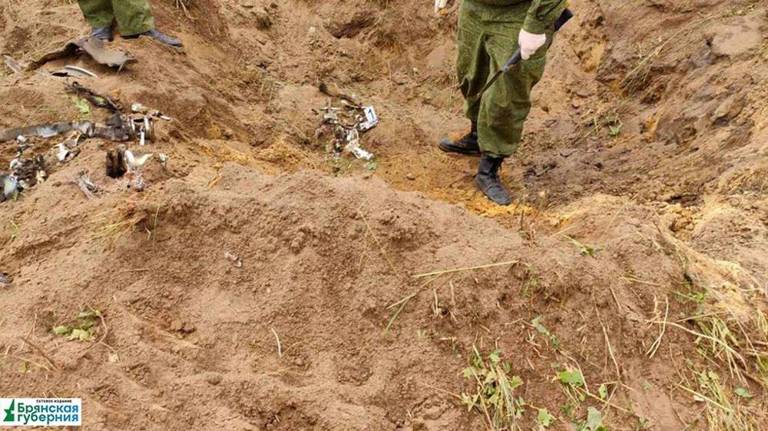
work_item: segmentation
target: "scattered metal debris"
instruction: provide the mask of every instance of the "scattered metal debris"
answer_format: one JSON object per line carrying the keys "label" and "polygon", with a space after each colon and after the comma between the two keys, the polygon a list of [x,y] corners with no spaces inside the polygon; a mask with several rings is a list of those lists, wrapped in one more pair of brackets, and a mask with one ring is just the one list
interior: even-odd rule
{"label": "scattered metal debris", "polygon": [[137,138],[142,146],[154,137],[153,121],[157,118],[168,121],[172,119],[155,110],[125,115],[121,113],[122,108],[120,104],[113,100],[81,85],[77,81],[67,85],[67,90],[71,93],[86,100],[95,106],[110,111],[112,115],[103,126],[89,121],[73,122],[59,122],[27,127],[0,130],[0,142],[22,139],[30,137],[50,138],[71,131],[76,131],[86,138],[96,137],[118,142],[122,142]]}
{"label": "scattered metal debris", "polygon": [[365,116],[365,121],[358,124],[358,128],[360,132],[365,132],[377,126],[379,122],[379,119],[373,106],[367,106],[363,108],[363,112]]}
{"label": "scattered metal debris", "polygon": [[112,129],[106,132],[107,137],[116,141],[124,141],[135,137],[139,139],[140,145],[144,145],[153,139],[153,120],[157,118],[167,121],[171,121],[171,118],[156,110],[151,110],[139,103],[132,103],[131,108],[132,114],[125,115],[121,115],[122,107],[117,103],[108,97],[100,95],[92,90],[84,87],[75,81],[67,87],[70,92],[86,99],[95,106],[109,110],[115,114],[107,124]]}
{"label": "scattered metal debris", "polygon": [[238,256],[230,252],[225,252],[224,257],[229,260],[233,263],[235,267],[240,268],[243,266],[242,259]]}
{"label": "scattered metal debris", "polygon": [[142,191],[145,189],[146,185],[143,179],[143,167],[153,156],[153,154],[146,154],[139,156],[134,156],[133,152],[126,150],[124,159],[128,170],[128,173],[133,176],[133,188],[138,191]]}
{"label": "scattered metal debris", "polygon": [[71,158],[71,154],[72,154],[68,147],[63,143],[59,143],[57,147],[58,148],[57,157],[60,162],[64,162]]}
{"label": "scattered metal debris", "polygon": [[106,152],[106,176],[117,179],[123,177],[127,171],[124,160],[124,151],[120,150],[111,150]]}
{"label": "scattered metal debris", "polygon": [[331,89],[325,82],[321,82],[318,87],[318,88],[322,93],[327,95],[332,98],[337,98],[345,101],[353,105],[358,105],[358,101],[356,97],[348,95],[337,90]]}
{"label": "scattered metal debris", "polygon": [[149,116],[141,115],[139,116],[135,116],[130,118],[130,123],[129,123],[132,133],[139,136],[140,145],[143,146],[145,145],[147,141],[152,139],[152,123]]}
{"label": "scattered metal debris", "polygon": [[24,146],[20,146],[18,154],[10,163],[11,176],[16,179],[17,183],[16,187],[17,193],[25,189],[29,189],[40,183],[45,181],[47,177],[47,173],[45,167],[45,161],[43,155],[38,155],[32,158],[25,158],[23,155]]}
{"label": "scattered metal debris", "polygon": [[23,141],[28,137],[50,138],[61,134],[76,130],[85,135],[92,136],[94,132],[94,125],[92,122],[84,121],[82,122],[58,122],[26,127],[0,130],[0,142],[19,140],[20,136]]}
{"label": "scattered metal debris", "polygon": [[373,159],[374,155],[360,147],[360,135],[356,127],[351,129],[345,130],[346,133],[344,137],[346,144],[343,149],[353,154],[357,158],[362,160],[369,161]]}
{"label": "scattered metal debris", "polygon": [[92,104],[97,107],[105,109],[111,112],[117,112],[121,111],[121,106],[110,98],[99,94],[75,81],[66,85],[66,90],[70,93],[74,94],[87,100]]}
{"label": "scattered metal debris", "polygon": [[334,91],[330,91],[325,84],[321,84],[321,92],[331,95],[341,99],[341,107],[334,107],[330,100],[326,107],[322,108],[323,113],[321,125],[316,134],[318,137],[333,133],[333,151],[337,156],[343,151],[347,151],[359,159],[369,161],[375,157],[372,153],[362,148],[360,134],[370,130],[378,125],[379,119],[373,106],[363,106],[355,103],[353,98]]}
{"label": "scattered metal debris", "polygon": [[[17,155],[10,163],[10,173],[1,175],[0,202],[16,198],[21,191],[28,189],[45,180],[47,176],[44,157],[40,154],[31,159],[23,157],[24,150],[33,144],[28,142],[31,137],[47,139],[71,132],[67,138],[53,147],[56,159],[62,164],[71,160],[79,154],[82,140],[94,137],[122,143],[136,138],[142,146],[154,138],[153,119],[172,120],[159,111],[146,109],[142,104],[135,103],[131,106],[133,113],[123,114],[121,105],[114,100],[81,85],[77,81],[67,85],[67,90],[97,107],[105,109],[111,113],[105,124],[98,124],[90,121],[72,122],[59,122],[27,127],[0,130],[0,142],[16,141],[19,148]],[[153,154],[138,155],[124,148],[108,151],[106,157],[106,175],[112,178],[120,178],[130,173],[131,187],[138,191],[144,190],[146,186],[142,173],[144,165],[152,158]],[[88,198],[93,198],[98,189],[82,172],[75,182]],[[163,154],[159,156],[161,165],[166,168],[169,157]]]}
{"label": "scattered metal debris", "polygon": [[81,78],[98,78],[98,75],[86,69],[72,65],[68,65],[63,68],[50,73],[54,76],[60,77]]}
{"label": "scattered metal debris", "polygon": [[2,185],[2,194],[0,194],[0,202],[14,199],[17,195],[19,191],[18,186],[18,181],[16,177],[12,175],[8,175],[2,174],[0,177],[0,185]]}
{"label": "scattered metal debris", "polygon": [[67,43],[62,49],[45,54],[39,59],[31,63],[27,68],[29,70],[36,70],[48,62],[65,58],[73,57],[82,52],[86,53],[99,63],[106,66],[122,69],[125,65],[136,60],[123,52],[106,48],[104,42],[96,38],[87,37]]}
{"label": "scattered metal debris", "polygon": [[94,199],[99,192],[100,192],[100,188],[93,183],[85,172],[80,172],[80,173],[74,182],[75,182],[83,193],[88,199]]}
{"label": "scattered metal debris", "polygon": [[79,147],[80,141],[83,136],[80,132],[73,132],[66,140],[56,146],[57,152],[57,159],[62,163],[68,162],[78,155],[80,151]]}
{"label": "scattered metal debris", "polygon": [[165,115],[160,111],[150,109],[140,103],[133,103],[131,106],[131,111],[136,114],[145,114],[150,117],[158,118],[166,121],[170,121],[173,119]]}
{"label": "scattered metal debris", "polygon": [[126,166],[129,172],[136,172],[142,169],[145,164],[153,157],[153,154],[151,153],[138,156],[134,155],[132,151],[126,150],[124,153],[124,158]]}
{"label": "scattered metal debris", "polygon": [[0,174],[2,194],[0,194],[0,203],[9,200],[16,199],[21,191],[31,188],[47,179],[47,175],[44,158],[41,154],[31,158],[24,158],[23,153],[27,146],[25,141],[20,140],[17,156],[10,163],[10,174]]}
{"label": "scattered metal debris", "polygon": [[148,161],[154,156],[152,153],[140,155],[135,155],[132,151],[123,149],[107,151],[106,160],[106,175],[112,178],[120,178],[128,174],[133,178],[132,187],[138,191],[143,191],[146,185],[143,179],[143,168]]}

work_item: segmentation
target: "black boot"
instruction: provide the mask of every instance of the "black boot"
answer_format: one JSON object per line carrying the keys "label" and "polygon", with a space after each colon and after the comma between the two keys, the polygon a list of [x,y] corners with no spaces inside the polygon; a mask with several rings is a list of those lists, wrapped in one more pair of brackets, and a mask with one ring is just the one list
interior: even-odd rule
{"label": "black boot", "polygon": [[183,45],[180,40],[165,34],[155,29],[153,29],[146,32],[133,35],[121,36],[125,39],[135,39],[141,36],[149,37],[161,43],[174,47],[182,47]]}
{"label": "black boot", "polygon": [[480,155],[480,150],[478,142],[477,124],[473,121],[471,131],[466,135],[456,142],[448,138],[443,138],[439,143],[439,147],[442,151],[470,155]]}
{"label": "black boot", "polygon": [[501,182],[498,174],[504,159],[499,157],[493,157],[487,154],[483,154],[480,161],[478,172],[475,178],[475,182],[480,191],[490,200],[500,205],[505,206],[510,205],[512,201],[511,195]]}
{"label": "black boot", "polygon": [[95,38],[101,40],[105,42],[109,42],[113,41],[114,37],[113,31],[112,27],[97,27],[99,28],[93,27],[89,37]]}

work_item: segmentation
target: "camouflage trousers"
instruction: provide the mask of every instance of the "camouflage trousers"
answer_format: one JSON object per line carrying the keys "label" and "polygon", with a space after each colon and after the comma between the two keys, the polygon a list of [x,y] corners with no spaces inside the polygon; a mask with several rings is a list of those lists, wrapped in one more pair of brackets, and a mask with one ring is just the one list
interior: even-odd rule
{"label": "camouflage trousers", "polygon": [[531,92],[544,73],[547,50],[551,43],[553,30],[548,32],[548,43],[529,59],[521,62],[506,74],[502,75],[494,85],[489,88],[479,100],[471,99],[486,83],[492,75],[502,67],[518,48],[518,36],[531,3],[525,2],[511,6],[490,6],[470,0],[463,0],[459,18],[457,71],[461,90],[466,100],[465,107],[466,116],[478,124],[478,139],[482,151],[493,156],[506,157],[515,153],[522,138],[523,127],[531,108]]}
{"label": "camouflage trousers", "polygon": [[125,36],[135,35],[141,33],[154,29],[155,25],[154,20],[148,0],[77,0],[86,19],[91,26],[95,28],[112,26],[113,22],[116,21],[121,34]]}

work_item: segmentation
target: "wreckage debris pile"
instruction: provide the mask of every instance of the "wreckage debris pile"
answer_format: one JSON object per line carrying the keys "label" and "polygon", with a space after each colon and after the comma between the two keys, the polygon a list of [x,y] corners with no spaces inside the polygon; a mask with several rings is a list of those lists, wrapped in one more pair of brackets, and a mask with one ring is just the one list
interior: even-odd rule
{"label": "wreckage debris pile", "polygon": [[[331,137],[328,151],[333,153],[334,157],[340,157],[343,152],[349,153],[358,159],[369,161],[374,159],[374,154],[364,149],[361,145],[361,134],[365,133],[378,125],[379,119],[373,106],[365,106],[357,103],[352,97],[332,92],[323,84],[319,89],[331,97],[326,106],[320,109],[322,117],[320,126],[315,133],[318,139],[327,136]],[[337,105],[333,105],[334,99],[340,100]]]}
{"label": "wreckage debris pile", "polygon": [[[154,123],[157,119],[170,122],[171,118],[158,111],[149,109],[138,103],[132,103],[130,113],[124,113],[120,104],[81,85],[77,81],[66,85],[66,91],[78,97],[78,101],[85,104],[84,110],[90,111],[90,105],[107,111],[110,115],[103,125],[92,121],[58,122],[32,126],[0,130],[0,142],[15,141],[17,146],[16,156],[10,163],[9,172],[0,172],[2,183],[2,192],[0,202],[17,198],[22,191],[27,190],[46,180],[49,171],[57,162],[61,164],[69,162],[79,154],[81,144],[88,138],[99,138],[114,142],[125,143],[136,140],[142,147],[154,138]],[[153,156],[153,154],[136,154],[122,145],[119,149],[107,151],[106,173],[111,178],[121,178],[128,172],[131,176],[131,188],[138,191],[144,190],[145,184],[142,175],[142,168]],[[98,190],[85,172],[74,181],[88,198],[93,197]],[[57,137],[66,133],[67,137],[47,151],[46,155],[40,154],[28,157],[26,154],[51,138]],[[160,155],[161,163],[165,164],[169,158],[164,155]]]}

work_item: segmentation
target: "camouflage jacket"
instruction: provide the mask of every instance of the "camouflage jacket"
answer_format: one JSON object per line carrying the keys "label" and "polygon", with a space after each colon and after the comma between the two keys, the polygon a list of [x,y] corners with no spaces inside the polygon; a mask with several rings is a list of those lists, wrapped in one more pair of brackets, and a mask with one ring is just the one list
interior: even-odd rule
{"label": "camouflage jacket", "polygon": [[523,22],[523,28],[530,33],[541,34],[550,29],[567,5],[567,0],[464,0],[465,6],[483,20],[498,22]]}

